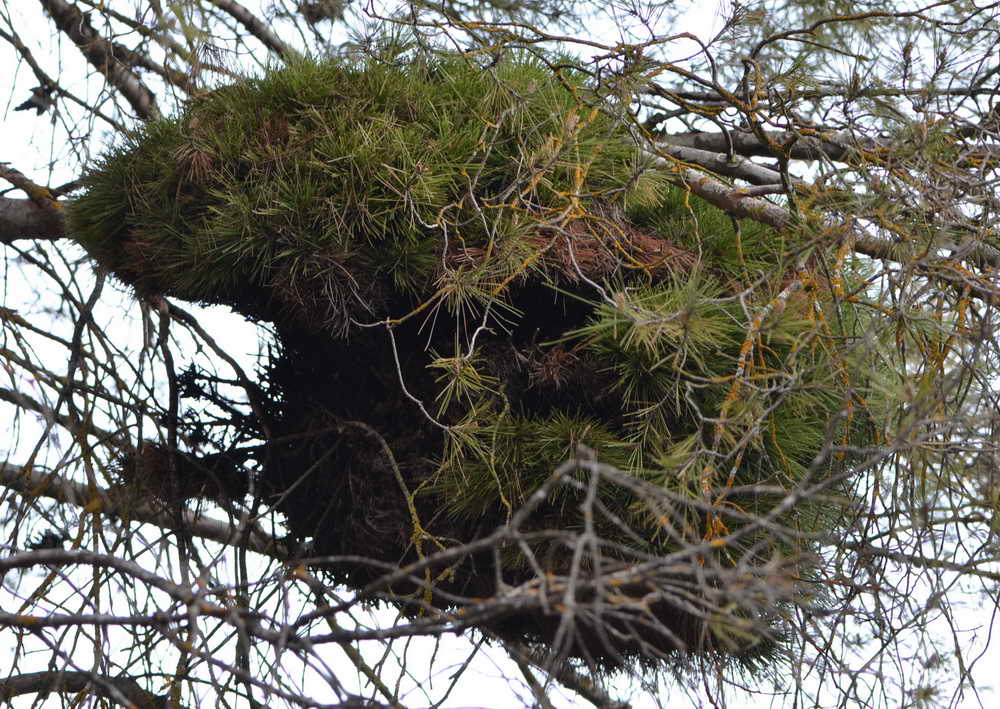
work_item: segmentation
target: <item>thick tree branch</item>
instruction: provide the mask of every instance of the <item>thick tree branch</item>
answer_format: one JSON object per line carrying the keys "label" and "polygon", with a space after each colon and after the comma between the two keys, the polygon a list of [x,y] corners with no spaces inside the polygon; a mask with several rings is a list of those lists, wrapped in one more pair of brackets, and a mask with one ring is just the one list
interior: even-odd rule
{"label": "thick tree branch", "polygon": [[82,671],[44,671],[10,676],[0,681],[0,701],[9,702],[16,697],[31,694],[45,694],[53,692],[65,694],[91,693],[124,706],[135,707],[139,709],[158,709],[169,706],[169,697],[156,695],[145,690],[134,680],[128,677],[110,677]]}
{"label": "thick tree branch", "polygon": [[65,236],[64,225],[62,219],[48,211],[43,209],[28,199],[15,199],[0,197],[0,243],[8,244],[17,240],[28,239],[38,239],[55,240]]}
{"label": "thick tree branch", "polygon": [[49,13],[57,27],[73,41],[91,64],[108,79],[109,83],[121,92],[138,116],[146,121],[161,117],[153,93],[125,62],[119,59],[112,43],[102,37],[90,22],[89,16],[64,0],[39,0],[45,10]]}
{"label": "thick tree branch", "polygon": [[782,183],[780,172],[758,164],[737,155],[730,162],[727,151],[713,151],[673,144],[669,142],[662,142],[657,144],[657,150],[661,153],[682,161],[699,165],[717,174],[736,179],[740,179],[755,185],[770,185]]}
{"label": "thick tree branch", "polygon": [[[746,218],[771,226],[780,231],[792,227],[796,220],[791,212],[762,198],[751,196],[745,190],[728,185],[694,169],[682,168],[679,172],[683,185],[699,197],[736,218]],[[869,235],[855,228],[850,231],[853,251],[876,259],[903,262],[913,261],[907,245],[895,243]],[[1000,252],[986,245],[978,244],[970,247],[967,253],[955,254],[960,258],[967,258],[983,266],[1000,267]],[[991,302],[997,298],[997,290],[963,279],[960,284],[970,287],[977,297]]]}
{"label": "thick tree branch", "polygon": [[[842,99],[848,96],[858,98],[913,97],[925,98],[930,97],[986,97],[1000,95],[1000,88],[979,86],[971,87],[953,87],[945,89],[885,87],[862,89],[852,85],[840,83],[821,83],[822,88],[812,89],[796,89],[793,94],[778,92],[768,94],[768,98],[776,98],[783,106],[792,97],[802,100],[814,100],[827,98]],[[675,97],[685,101],[694,101],[706,103],[728,103],[730,94],[712,90],[704,91],[673,89],[654,84],[649,87],[646,93],[670,99]]]}
{"label": "thick tree branch", "polygon": [[[0,680],[0,700],[8,700],[17,696],[47,692],[73,693],[90,692],[129,708],[152,709],[166,709],[170,707],[182,707],[172,695],[159,696],[142,689],[131,677],[110,677],[90,672],[73,671],[67,672],[50,671],[14,675],[5,680]],[[333,704],[321,704],[307,697],[272,689],[274,694],[301,706],[322,707],[332,709],[396,709],[358,697]],[[80,563],[115,567],[119,564],[101,564],[109,559],[114,561],[118,559],[82,552],[63,552],[45,551],[36,554],[44,560],[36,563]],[[26,628],[51,626],[45,618],[40,622],[30,616],[15,616],[0,612],[0,621],[7,621],[13,627]],[[211,607],[202,603],[199,609],[201,615],[223,617],[232,622],[240,622],[244,619],[235,619],[221,607]],[[61,615],[56,625],[78,625],[96,619],[77,615]],[[16,558],[17,564],[6,564],[0,559],[0,570],[35,565],[24,558]],[[188,617],[163,615],[159,623],[176,623]],[[242,674],[218,659],[212,663],[237,675]],[[251,679],[253,685],[268,688],[263,681],[255,677]],[[150,617],[149,624],[154,626],[157,622]],[[197,604],[198,600],[193,598],[188,602]]]}
{"label": "thick tree branch", "polygon": [[[791,159],[802,160],[812,160],[827,159],[836,161],[845,159],[858,147],[858,140],[845,134],[835,133],[822,137],[803,136],[797,133],[785,132],[774,132],[767,135],[773,144],[765,143],[753,133],[748,131],[730,131],[728,135],[721,133],[698,132],[663,136],[663,142],[669,146],[693,148],[698,150],[729,154],[730,146],[735,154],[747,157],[778,157],[783,155]],[[787,151],[776,151],[771,145],[790,145]],[[867,148],[886,148],[873,142]]]}
{"label": "thick tree branch", "polygon": [[764,199],[747,195],[745,191],[714,179],[702,172],[688,168],[682,168],[679,172],[684,186],[690,189],[694,194],[727,213],[737,218],[747,218],[771,226],[780,231],[789,228],[794,222],[794,216],[787,210]]}
{"label": "thick tree branch", "polygon": [[[0,484],[25,496],[34,498],[41,497],[72,505],[111,516],[119,516],[124,513],[113,501],[113,495],[106,489],[91,490],[87,484],[69,480],[64,477],[36,469],[27,470],[7,463],[0,463]],[[204,517],[186,509],[182,516],[185,532],[198,537],[228,545],[239,545],[243,537],[236,527],[225,522]],[[177,523],[177,515],[154,504],[140,502],[129,506],[127,512],[128,520],[152,524],[161,528],[175,530]],[[258,528],[254,528],[247,536],[246,547],[252,551],[281,560],[289,558],[290,552],[282,543]]]}
{"label": "thick tree branch", "polygon": [[272,32],[264,23],[245,7],[234,0],[210,0],[213,4],[231,16],[243,25],[247,31],[259,40],[270,50],[284,58],[297,53]]}
{"label": "thick tree branch", "polygon": [[[974,575],[995,582],[1000,582],[1000,573],[986,569],[976,568],[976,564],[972,562],[963,563],[894,551],[869,545],[859,545],[847,546],[862,556],[870,556],[884,558],[897,563],[931,569],[938,569],[956,572],[965,575]],[[992,565],[992,560],[982,565]]]}
{"label": "thick tree branch", "polygon": [[46,187],[37,184],[30,180],[17,169],[9,167],[9,163],[0,163],[0,177],[26,193],[30,201],[40,209],[48,214],[50,218],[61,219],[63,205],[59,203],[55,195]]}
{"label": "thick tree branch", "polygon": [[[44,694],[54,692],[65,694],[91,693],[130,709],[164,709],[170,708],[184,709],[184,705],[173,703],[171,695],[157,695],[142,689],[136,681],[128,677],[110,677],[82,671],[46,671],[9,676],[6,680],[0,680],[0,701],[7,702],[16,697],[32,694]],[[332,709],[390,709],[387,705],[359,698],[331,704],[319,705]]]}
{"label": "thick tree branch", "polygon": [[[862,153],[873,154],[893,154],[898,152],[899,146],[890,142],[850,135],[846,133],[833,132],[820,136],[808,136],[786,131],[775,131],[766,133],[766,142],[750,131],[730,131],[728,135],[720,133],[697,132],[662,136],[662,145],[677,148],[691,148],[729,155],[730,145],[734,154],[746,157],[786,157],[790,159],[810,161],[821,160],[844,161]],[[1000,160],[1000,145],[970,146],[962,161],[978,165],[984,160]],[[778,150],[773,146],[789,146]]]}
{"label": "thick tree branch", "polygon": [[96,436],[106,443],[112,443],[117,439],[114,435],[95,427],[91,424],[77,422],[65,414],[58,414],[49,406],[38,401],[22,392],[5,388],[0,388],[0,400],[25,410],[34,412],[41,415],[47,421],[53,421],[75,435],[80,436]]}

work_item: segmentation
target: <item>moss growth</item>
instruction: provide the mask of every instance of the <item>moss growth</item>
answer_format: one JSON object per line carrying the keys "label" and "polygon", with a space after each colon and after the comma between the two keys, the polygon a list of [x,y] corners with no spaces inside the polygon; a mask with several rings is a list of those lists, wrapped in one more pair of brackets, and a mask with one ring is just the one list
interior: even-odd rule
{"label": "moss growth", "polygon": [[[274,322],[280,348],[261,377],[267,400],[255,436],[271,431],[259,484],[285,515],[294,538],[311,539],[317,554],[364,554],[389,565],[413,562],[435,544],[447,547],[469,542],[505,523],[560,464],[583,447],[627,475],[600,481],[594,523],[605,562],[585,561],[627,567],[745,528],[748,515],[767,515],[781,497],[747,490],[746,485],[786,490],[840,470],[850,461],[833,456],[817,468],[816,458],[827,442],[864,443],[863,356],[855,347],[863,316],[814,284],[793,293],[787,254],[802,245],[750,223],[739,224],[674,187],[644,159],[621,108],[594,93],[583,77],[517,56],[485,69],[463,56],[420,59],[397,50],[356,63],[304,61],[193,100],[177,118],[148,125],[102,158],[70,212],[71,230],[98,262],[139,291],[231,306],[247,317]],[[727,607],[695,612],[705,590],[676,575],[616,587],[615,609],[600,622],[583,619],[566,652],[612,666],[632,657],[662,658],[683,650],[752,656],[773,651],[780,608]],[[540,566],[555,579],[568,573],[572,552],[553,530],[582,530],[589,474],[580,469],[553,490],[530,518],[526,546],[467,557],[436,578],[435,606],[453,609],[456,598],[496,595],[496,579],[515,585],[531,582]],[[755,528],[719,550],[719,563],[765,563],[779,553],[793,558],[810,550],[805,542]],[[482,621],[485,628],[531,642],[552,642],[559,616],[537,610]],[[799,531],[821,531],[832,519],[804,503],[773,521]],[[383,567],[340,563],[328,569],[334,579],[359,589],[380,576]],[[682,604],[663,589],[674,581],[685,587]],[[599,597],[598,586],[582,592],[581,602]],[[392,589],[402,605],[413,587]]]}

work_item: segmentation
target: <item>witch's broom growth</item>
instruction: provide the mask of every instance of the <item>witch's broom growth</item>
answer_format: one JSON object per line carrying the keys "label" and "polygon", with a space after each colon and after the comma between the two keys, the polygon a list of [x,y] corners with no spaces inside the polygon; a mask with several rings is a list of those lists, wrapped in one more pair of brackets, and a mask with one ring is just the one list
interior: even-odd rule
{"label": "witch's broom growth", "polygon": [[[413,612],[481,612],[479,627],[530,643],[559,641],[564,652],[614,665],[630,657],[670,657],[679,651],[747,654],[773,647],[783,609],[810,574],[808,534],[830,529],[837,510],[808,502],[779,508],[786,492],[844,471],[847,459],[824,452],[865,439],[860,315],[812,278],[808,246],[697,204],[646,160],[628,127],[580,76],[520,57],[484,69],[464,57],[418,58],[391,52],[357,63],[304,61],[193,100],[176,119],[151,124],[103,157],[71,211],[72,232],[100,264],[140,292],[228,305],[249,318],[273,322],[280,348],[263,375],[263,421],[233,420],[261,465],[257,487],[284,514],[293,538],[310,541],[316,555],[366,556],[374,562],[330,564],[326,570],[339,582],[361,589],[395,567],[486,537],[530,505],[518,528],[491,549],[420,569],[415,583],[397,583],[380,592]],[[567,592],[579,607],[570,633],[563,622]],[[555,481],[552,471],[577,456],[586,458]],[[188,396],[212,399],[192,374]],[[227,467],[229,496],[245,490]],[[782,558],[781,592],[771,571]]]}

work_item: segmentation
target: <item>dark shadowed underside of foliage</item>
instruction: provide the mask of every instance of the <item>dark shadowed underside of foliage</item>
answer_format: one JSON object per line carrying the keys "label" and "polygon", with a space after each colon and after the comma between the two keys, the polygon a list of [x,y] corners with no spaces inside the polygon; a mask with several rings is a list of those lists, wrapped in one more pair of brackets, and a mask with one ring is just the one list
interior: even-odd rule
{"label": "dark shadowed underside of foliage", "polygon": [[[596,505],[585,506],[591,474],[581,468],[552,489],[523,527],[530,542],[421,571],[435,595],[404,582],[382,592],[413,614],[422,600],[447,613],[498,593],[497,582],[529,590],[542,572],[554,589],[566,583],[575,549],[554,531],[593,528],[601,542],[585,551],[579,601],[604,603],[603,615],[583,620],[561,650],[611,667],[629,658],[673,658],[679,650],[737,655],[749,664],[776,651],[783,605],[800,596],[811,574],[807,533],[830,531],[838,518],[837,506],[809,501],[780,512],[767,530],[746,520],[766,518],[787,491],[841,472],[851,461],[828,452],[835,446],[866,442],[869,401],[861,314],[831,294],[820,246],[749,223],[737,224],[668,183],[644,156],[628,115],[612,115],[579,75],[513,57],[485,69],[457,55],[417,61],[404,52],[356,64],[305,61],[194,99],[177,119],[151,123],[110,152],[86,180],[87,192],[71,206],[72,233],[102,265],[142,293],[225,304],[249,318],[273,323],[278,346],[260,374],[262,424],[238,417],[210,426],[193,414],[181,423],[192,450],[175,460],[151,444],[120,463],[124,476],[174,476],[167,502],[208,493],[216,499],[246,495],[253,468],[258,491],[284,514],[295,541],[310,541],[314,555],[361,555],[394,567],[489,534],[509,520],[563,461],[582,454],[628,474],[600,481]],[[700,569],[741,567],[749,576],[777,558],[791,559],[786,588],[768,602],[706,592]],[[561,617],[555,608],[485,618],[483,628],[531,643],[552,643]],[[384,565],[339,562],[323,567],[336,580],[358,590],[382,576]],[[657,558],[671,560],[670,571],[613,587],[586,582]],[[225,402],[204,376],[191,370],[180,381],[188,402]],[[688,549],[737,535],[695,555]]]}

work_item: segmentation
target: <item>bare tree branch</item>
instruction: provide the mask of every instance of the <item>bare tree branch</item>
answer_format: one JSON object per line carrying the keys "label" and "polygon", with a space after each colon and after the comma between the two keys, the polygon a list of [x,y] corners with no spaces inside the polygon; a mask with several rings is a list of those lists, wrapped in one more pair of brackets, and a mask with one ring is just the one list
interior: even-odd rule
{"label": "bare tree branch", "polygon": [[[901,146],[889,141],[849,135],[845,133],[831,132],[818,136],[801,134],[790,131],[775,131],[766,133],[767,142],[750,131],[734,130],[727,133],[715,133],[701,132],[663,135],[662,140],[664,145],[674,148],[690,148],[728,155],[730,150],[737,155],[748,157],[768,157],[810,161],[822,160],[837,161],[851,160],[863,152],[873,155],[883,155],[890,156],[898,152]],[[1000,160],[1000,145],[978,145],[970,147],[962,163],[981,165],[983,160]]]}
{"label": "bare tree branch", "polygon": [[0,680],[0,701],[9,702],[15,698],[29,694],[47,694],[52,692],[64,694],[93,694],[112,701],[125,707],[134,707],[138,709],[166,709],[169,705],[169,695],[154,695],[145,690],[131,677],[111,677],[83,671],[57,671],[53,670],[15,675]]}
{"label": "bare tree branch", "polygon": [[100,36],[91,24],[89,16],[65,0],[39,0],[43,7],[51,16],[56,26],[73,41],[90,64],[105,76],[111,85],[118,89],[130,104],[137,115],[144,120],[152,120],[160,117],[160,112],[153,93],[125,62],[117,57],[112,43]]}
{"label": "bare tree branch", "polygon": [[[743,180],[755,185],[767,185],[782,184],[781,173],[737,155],[730,160],[727,152],[706,150],[678,145],[667,142],[661,142],[656,145],[657,150],[678,160],[696,164],[718,175]],[[801,181],[796,181],[792,184],[803,185]]]}
{"label": "bare tree branch", "polygon": [[[91,489],[87,484],[75,482],[53,473],[48,473],[36,468],[26,469],[6,463],[0,463],[0,484],[25,496],[46,498],[112,517],[126,516],[130,521],[148,523],[164,529],[178,531],[176,516],[160,504],[149,501],[128,504],[128,510],[123,510],[114,502],[115,492],[105,489]],[[182,519],[184,531],[194,536],[223,544],[239,546],[243,545],[243,534],[237,526],[205,517],[191,510],[185,510]],[[274,539],[254,524],[247,536],[246,546],[249,550],[281,560],[289,559],[291,553],[280,540]]]}
{"label": "bare tree branch", "polygon": [[271,51],[284,58],[297,55],[297,52],[285,43],[269,29],[267,25],[246,8],[235,0],[211,0],[212,3],[230,15],[239,22],[255,37],[260,41]]}
{"label": "bare tree branch", "polygon": [[[702,132],[666,135],[662,138],[667,145],[679,147],[686,147],[728,155],[731,149],[735,154],[747,157],[773,157],[786,156],[791,159],[802,160],[818,160],[825,159],[835,161],[843,160],[858,148],[857,139],[845,134],[835,133],[821,137],[805,136],[788,131],[767,133],[770,143],[765,143],[754,132],[735,130],[727,133],[712,133]],[[791,146],[785,151],[774,150],[775,145]],[[873,144],[867,147],[877,147]]]}

